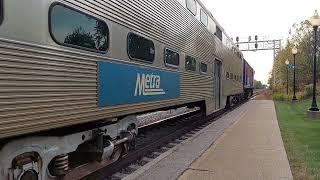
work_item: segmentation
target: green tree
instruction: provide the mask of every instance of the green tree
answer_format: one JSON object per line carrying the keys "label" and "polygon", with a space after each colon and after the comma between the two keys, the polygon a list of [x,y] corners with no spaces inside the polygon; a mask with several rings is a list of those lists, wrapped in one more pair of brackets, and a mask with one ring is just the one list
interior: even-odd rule
{"label": "green tree", "polygon": [[96,49],[96,46],[95,41],[93,37],[90,33],[86,33],[80,26],[79,28],[77,28],[70,34],[65,38],[64,43],[78,46],[82,47],[86,47],[92,49]]}
{"label": "green tree", "polygon": [[254,80],[254,88],[257,89],[265,89],[266,88],[266,84],[265,86],[261,81]]}
{"label": "green tree", "polygon": [[[285,63],[286,60],[289,60],[292,65],[293,63],[293,56],[291,52],[292,47],[296,46],[298,50],[298,53],[296,57],[296,86],[298,91],[303,90],[305,86],[312,83],[312,78],[313,56],[313,41],[314,43],[313,29],[311,26],[309,21],[306,20],[299,23],[294,24],[292,27],[290,36],[287,40],[286,46],[282,49],[280,51],[276,57],[273,67],[275,74],[271,73],[271,79],[269,80],[270,86],[274,91],[283,91],[286,87],[287,71],[287,67]],[[292,91],[293,85],[293,71],[289,71],[289,86]],[[273,79],[274,75],[276,78],[276,85],[273,84]],[[319,70],[317,76],[320,77],[320,72]],[[319,62],[317,66],[319,67]]]}

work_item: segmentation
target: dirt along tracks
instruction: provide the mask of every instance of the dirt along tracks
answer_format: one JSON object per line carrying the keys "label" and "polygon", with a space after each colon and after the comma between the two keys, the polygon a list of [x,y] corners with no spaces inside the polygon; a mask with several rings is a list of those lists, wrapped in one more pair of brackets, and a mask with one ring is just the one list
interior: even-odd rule
{"label": "dirt along tracks", "polygon": [[270,95],[269,91],[266,91],[254,98],[254,100],[272,100],[272,96]]}

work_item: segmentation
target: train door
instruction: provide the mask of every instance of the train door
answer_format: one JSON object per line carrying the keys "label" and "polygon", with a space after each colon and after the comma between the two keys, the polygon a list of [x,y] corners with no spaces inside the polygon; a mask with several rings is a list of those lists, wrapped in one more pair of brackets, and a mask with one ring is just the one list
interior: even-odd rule
{"label": "train door", "polygon": [[222,66],[220,61],[216,60],[215,59],[214,68],[214,78],[215,76],[214,81],[215,81],[214,84],[215,89],[214,93],[215,97],[215,105],[216,109],[220,109],[221,107],[221,68]]}

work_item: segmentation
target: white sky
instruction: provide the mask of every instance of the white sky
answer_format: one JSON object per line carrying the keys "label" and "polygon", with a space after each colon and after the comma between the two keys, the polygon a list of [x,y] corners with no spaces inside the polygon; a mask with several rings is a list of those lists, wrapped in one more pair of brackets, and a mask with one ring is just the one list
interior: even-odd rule
{"label": "white sky", "polygon": [[[268,36],[272,39],[286,39],[289,34],[289,30],[294,23],[298,23],[303,20],[308,19],[314,14],[314,10],[317,9],[320,11],[320,0],[270,0],[266,1],[248,0],[201,0],[212,13],[215,18],[223,27],[229,36],[234,38],[237,36],[245,38],[244,41],[249,36],[259,35],[261,41],[263,36]],[[255,78],[265,83],[267,83],[272,68],[273,60],[273,51],[262,51],[258,52],[245,52],[244,54],[246,59],[255,70],[256,71]]]}

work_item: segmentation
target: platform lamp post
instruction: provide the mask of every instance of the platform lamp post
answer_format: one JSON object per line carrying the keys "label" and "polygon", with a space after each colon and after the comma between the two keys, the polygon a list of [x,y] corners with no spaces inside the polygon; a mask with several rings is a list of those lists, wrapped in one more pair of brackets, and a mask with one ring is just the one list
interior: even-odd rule
{"label": "platform lamp post", "polygon": [[286,71],[287,75],[286,73],[287,79],[286,84],[287,82],[286,92],[288,96],[289,92],[289,64],[290,64],[289,60],[287,60],[285,61],[286,67]]}
{"label": "platform lamp post", "polygon": [[318,40],[317,34],[318,28],[320,25],[320,17],[317,12],[317,10],[316,9],[314,16],[312,16],[310,20],[312,27],[313,25],[314,33],[314,51],[313,68],[313,96],[312,105],[310,109],[308,110],[318,112],[319,110],[318,106],[317,105],[316,96],[316,92],[317,74],[317,38]]}
{"label": "platform lamp post", "polygon": [[293,95],[292,102],[296,102],[297,101],[296,94],[296,72],[295,74],[296,66],[296,62],[295,64],[296,60],[296,56],[298,52],[298,50],[295,45],[292,49],[292,51],[294,62],[293,66],[294,70],[293,86]]}

